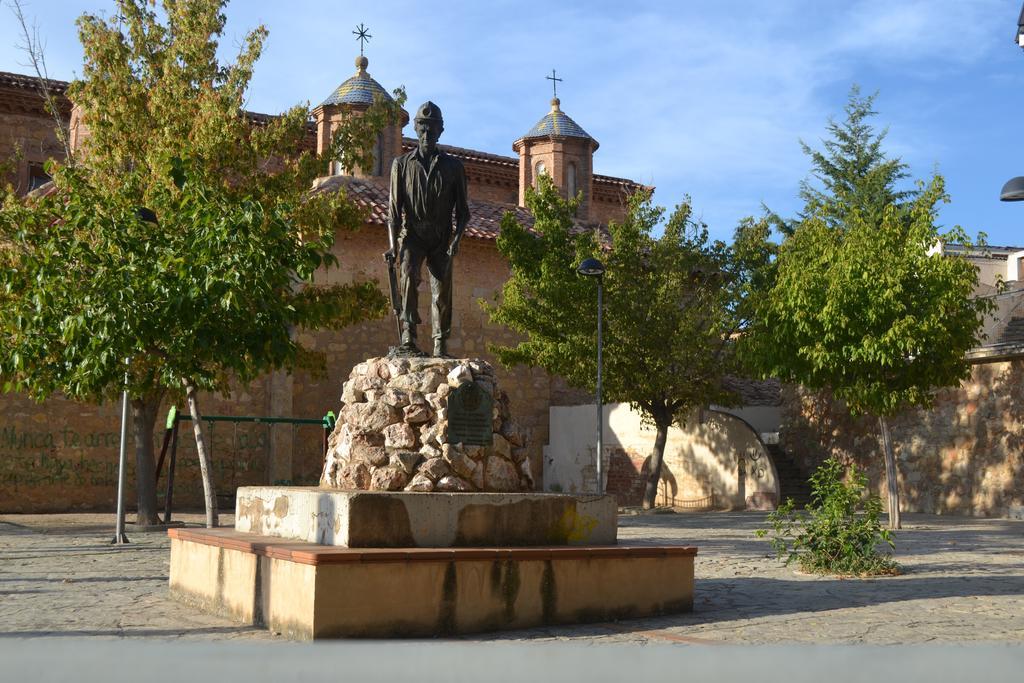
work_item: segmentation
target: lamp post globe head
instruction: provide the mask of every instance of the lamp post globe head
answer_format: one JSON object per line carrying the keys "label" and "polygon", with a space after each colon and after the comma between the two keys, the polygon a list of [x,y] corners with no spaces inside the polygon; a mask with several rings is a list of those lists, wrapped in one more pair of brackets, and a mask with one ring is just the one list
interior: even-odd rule
{"label": "lamp post globe head", "polygon": [[1020,201],[1024,201],[1024,176],[1019,176],[1011,179],[1004,184],[1000,194],[1000,200],[1005,202]]}
{"label": "lamp post globe head", "polygon": [[605,267],[602,262],[595,258],[588,258],[579,264],[577,268],[577,272],[582,275],[590,277],[601,277],[605,272]]}

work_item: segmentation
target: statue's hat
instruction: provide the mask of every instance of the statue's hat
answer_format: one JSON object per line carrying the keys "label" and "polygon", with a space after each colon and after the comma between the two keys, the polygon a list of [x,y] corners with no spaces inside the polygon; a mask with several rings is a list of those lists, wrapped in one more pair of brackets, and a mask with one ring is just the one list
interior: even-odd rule
{"label": "statue's hat", "polygon": [[428,101],[420,106],[415,117],[415,122],[424,121],[435,121],[439,123],[443,123],[443,119],[441,111],[439,107],[431,101]]}

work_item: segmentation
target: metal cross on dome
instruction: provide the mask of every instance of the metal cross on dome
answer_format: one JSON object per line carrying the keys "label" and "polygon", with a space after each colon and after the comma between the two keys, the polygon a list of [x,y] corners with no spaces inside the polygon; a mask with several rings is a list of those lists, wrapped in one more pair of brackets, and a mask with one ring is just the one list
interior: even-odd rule
{"label": "metal cross on dome", "polygon": [[552,69],[552,76],[546,76],[545,78],[552,81],[553,91],[553,97],[557,98],[557,82],[563,81],[563,79],[557,77],[555,69]]}
{"label": "metal cross on dome", "polygon": [[364,47],[366,42],[367,42],[373,37],[368,31],[368,27],[365,27],[361,22],[352,33],[357,36],[357,39],[360,43],[360,55],[363,56]]}

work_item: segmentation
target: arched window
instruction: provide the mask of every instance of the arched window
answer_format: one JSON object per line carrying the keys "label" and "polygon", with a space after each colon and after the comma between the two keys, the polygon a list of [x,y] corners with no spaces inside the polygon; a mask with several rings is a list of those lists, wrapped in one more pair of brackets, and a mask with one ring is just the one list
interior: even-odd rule
{"label": "arched window", "polygon": [[567,196],[570,200],[575,197],[577,193],[577,177],[576,166],[574,162],[569,162],[567,169]]}
{"label": "arched window", "polygon": [[535,168],[535,172],[534,183],[536,188],[539,184],[539,180],[540,176],[546,174],[547,172],[546,166],[543,161],[537,161]]}

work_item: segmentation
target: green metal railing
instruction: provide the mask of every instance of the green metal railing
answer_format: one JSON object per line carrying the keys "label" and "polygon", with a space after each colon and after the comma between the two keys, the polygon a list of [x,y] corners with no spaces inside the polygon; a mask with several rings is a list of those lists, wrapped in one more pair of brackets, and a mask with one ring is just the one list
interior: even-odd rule
{"label": "green metal railing", "polygon": [[[165,495],[165,503],[164,524],[171,522],[173,494],[174,476],[178,438],[178,426],[180,422],[193,420],[190,414],[180,414],[175,405],[168,412],[165,427],[165,431],[155,476],[158,485],[165,459],[169,449],[170,455],[168,463],[167,481]],[[308,425],[322,426],[323,434],[322,440],[324,457],[327,453],[329,435],[335,426],[336,418],[332,411],[328,411],[322,418],[300,418],[265,416],[202,415],[201,420],[208,423],[227,422],[237,425],[242,423],[274,425],[279,424],[287,424],[295,426]],[[212,461],[213,437],[213,424],[211,424],[210,457]]]}

